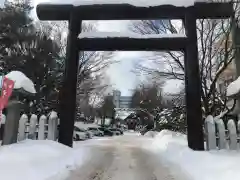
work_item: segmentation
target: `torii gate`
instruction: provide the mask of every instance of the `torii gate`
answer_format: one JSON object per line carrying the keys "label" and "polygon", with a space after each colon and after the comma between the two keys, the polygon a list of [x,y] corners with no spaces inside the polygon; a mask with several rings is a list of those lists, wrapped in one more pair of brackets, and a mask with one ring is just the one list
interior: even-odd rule
{"label": "torii gate", "polygon": [[[232,3],[210,3],[196,2],[193,6],[185,7],[179,7],[171,5],[162,5],[150,7],[138,7],[128,4],[102,4],[84,5],[76,6],[68,4],[41,4],[37,6],[37,14],[40,20],[69,20],[69,30],[67,46],[66,65],[63,87],[61,91],[60,108],[60,121],[59,142],[71,147],[76,106],[76,92],[77,72],[79,61],[79,51],[111,51],[115,50],[130,51],[183,51],[185,55],[184,67],[185,73],[186,108],[187,114],[188,146],[194,150],[204,150],[204,146],[203,123],[201,107],[201,84],[199,72],[198,51],[197,44],[196,19],[200,19],[211,18],[215,19],[220,18],[230,18],[233,14],[233,7]],[[144,19],[182,19],[185,24],[186,33],[186,37],[133,38],[123,37],[115,37],[105,38],[101,37],[95,38],[84,38],[78,39],[78,36],[81,31],[82,20],[141,20]]]}

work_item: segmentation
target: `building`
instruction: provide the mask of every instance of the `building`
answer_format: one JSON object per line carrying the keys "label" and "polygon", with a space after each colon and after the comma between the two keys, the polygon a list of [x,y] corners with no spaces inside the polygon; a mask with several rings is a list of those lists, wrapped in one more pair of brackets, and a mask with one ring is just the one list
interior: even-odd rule
{"label": "building", "polygon": [[122,96],[120,97],[119,108],[129,108],[131,103],[131,98],[132,100],[131,96]]}
{"label": "building", "polygon": [[120,102],[121,92],[117,90],[114,90],[113,93],[113,102],[116,108],[119,108],[120,106]]}
{"label": "building", "polygon": [[236,74],[236,70],[234,60],[233,62],[229,64],[227,68],[222,72],[218,79],[217,83],[217,87],[220,93],[221,92],[223,95],[226,91],[226,89],[229,84],[235,80],[237,75]]}
{"label": "building", "polygon": [[[217,88],[223,95],[226,91],[226,89],[229,84],[237,78],[236,69],[235,61],[234,59],[220,75],[218,79],[216,85],[217,83]],[[226,44],[226,40],[220,40],[219,43],[215,44],[215,48],[217,49],[221,48],[224,49]],[[229,48],[231,47],[233,42],[232,41],[232,35],[230,35],[228,40],[227,45]]]}
{"label": "building", "polygon": [[116,108],[129,108],[131,103],[131,96],[121,96],[121,92],[117,90],[114,90],[113,93],[113,102]]}

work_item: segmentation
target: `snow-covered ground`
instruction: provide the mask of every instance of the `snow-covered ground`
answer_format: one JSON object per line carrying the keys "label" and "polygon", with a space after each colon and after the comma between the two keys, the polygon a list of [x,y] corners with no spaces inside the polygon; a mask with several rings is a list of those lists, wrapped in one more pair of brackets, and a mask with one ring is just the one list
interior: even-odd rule
{"label": "snow-covered ground", "polygon": [[71,169],[75,169],[80,166],[88,159],[89,151],[83,147],[79,147],[75,149],[70,148],[53,141],[42,140],[38,140],[34,141],[32,140],[29,140],[16,144],[5,146],[0,147],[0,180],[22,180],[20,179],[28,180],[35,180],[62,179],[67,176]]}
{"label": "snow-covered ground", "polygon": [[[0,179],[7,180],[17,180],[21,179],[28,180],[63,180],[66,178],[73,180],[84,175],[89,175],[83,173],[73,174],[79,172],[85,172],[86,168],[90,161],[97,161],[103,159],[109,158],[114,165],[113,172],[106,169],[105,176],[112,173],[117,177],[118,173],[114,169],[118,167],[126,170],[125,165],[129,163],[131,168],[135,168],[136,172],[140,172],[138,168],[143,172],[144,170],[148,173],[153,173],[162,172],[154,175],[161,177],[165,166],[171,173],[173,177],[181,177],[178,175],[183,175],[183,180],[240,180],[239,164],[240,160],[240,151],[231,151],[227,150],[223,151],[197,152],[188,148],[187,143],[186,136],[182,134],[164,130],[154,137],[142,136],[134,132],[126,132],[124,136],[107,137],[95,138],[87,141],[77,142],[74,143],[74,148],[70,148],[52,141],[27,140],[17,144],[0,147]],[[150,152],[151,161],[148,162],[150,169],[137,163],[142,158],[147,159],[146,154],[140,149],[144,149]],[[117,153],[125,158],[124,163],[123,161],[118,165],[118,156],[114,156]],[[88,171],[96,172],[92,166]],[[102,156],[107,153],[113,156]],[[156,165],[158,171],[154,170]],[[125,174],[127,178],[130,175]],[[135,162],[133,167],[132,161]],[[73,179],[70,177],[74,174]],[[169,175],[166,180],[170,179]],[[129,173],[134,171],[129,170]]]}
{"label": "snow-covered ground", "polygon": [[209,151],[199,152],[193,151],[188,148],[186,136],[179,133],[172,132],[170,131],[164,130],[157,135],[153,140],[152,147],[151,149],[155,151],[160,157],[163,161],[171,167],[177,169],[181,169],[190,179],[195,180],[239,180],[240,178],[239,164],[240,160],[240,151],[231,151],[227,150],[219,151],[213,151],[207,152]]}
{"label": "snow-covered ground", "polygon": [[171,172],[170,174],[171,167],[166,167],[159,159],[154,152],[144,149],[144,147],[150,147],[153,138],[145,137],[133,132],[128,132],[123,136],[116,136],[109,138],[105,137],[88,141],[83,141],[76,144],[80,146],[88,144],[89,148],[92,149],[91,159],[88,161],[81,167],[72,172],[66,180],[120,180],[124,179],[129,180],[151,180],[155,179],[162,180],[187,180],[184,175],[176,170],[173,176]]}

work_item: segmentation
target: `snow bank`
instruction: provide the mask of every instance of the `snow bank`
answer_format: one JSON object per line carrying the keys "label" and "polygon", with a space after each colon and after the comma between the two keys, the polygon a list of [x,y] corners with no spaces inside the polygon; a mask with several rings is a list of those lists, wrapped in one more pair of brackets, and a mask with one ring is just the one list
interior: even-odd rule
{"label": "snow bank", "polygon": [[144,136],[149,137],[155,137],[157,133],[158,132],[153,131],[149,131],[145,133]]}
{"label": "snow bank", "polygon": [[14,89],[21,89],[21,88],[25,90],[25,91],[30,93],[35,94],[36,92],[34,85],[34,84],[26,75],[19,71],[12,71],[6,75],[6,77],[14,81],[15,82],[14,87]]}
{"label": "snow bank", "polygon": [[124,134],[124,136],[142,136],[140,133],[132,130],[128,130],[130,131],[125,131]]}
{"label": "snow bank", "polygon": [[21,143],[7,146],[0,147],[0,179],[5,180],[22,180],[20,179],[29,180],[39,180],[56,179],[57,175],[62,177],[67,175],[68,171],[75,168],[83,163],[87,156],[87,152],[83,148],[79,149],[73,149],[53,141],[39,140],[35,141],[31,140],[28,140]]}
{"label": "snow bank", "polygon": [[72,4],[75,6],[101,4],[129,4],[138,7],[151,7],[163,5],[172,5],[180,7],[186,7],[194,5],[195,2],[204,2],[207,0],[71,0],[64,2],[58,0],[54,0],[46,3],[53,4]]}
{"label": "snow bank", "polygon": [[173,38],[186,37],[186,35],[184,34],[152,34],[142,35],[135,33],[127,32],[129,33],[115,32],[83,32],[79,34],[78,38],[82,39],[83,38],[118,38],[122,37],[129,38],[139,39],[158,38]]}
{"label": "snow bank", "polygon": [[154,138],[152,146],[156,153],[158,153],[162,159],[171,164],[175,165],[182,170],[193,180],[239,180],[240,178],[239,164],[240,160],[240,151],[210,151],[199,152],[193,151],[187,147],[187,140],[186,136],[182,134],[165,130],[161,132]]}

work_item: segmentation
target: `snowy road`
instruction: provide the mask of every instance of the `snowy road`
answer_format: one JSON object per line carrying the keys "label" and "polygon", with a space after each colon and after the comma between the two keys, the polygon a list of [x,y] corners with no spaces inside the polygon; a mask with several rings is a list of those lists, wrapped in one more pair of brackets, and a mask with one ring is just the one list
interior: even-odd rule
{"label": "snowy road", "polygon": [[71,172],[71,173],[67,180],[124,180],[122,179],[131,180],[176,180],[174,179],[183,180],[187,180],[181,177],[180,173],[176,179],[171,174],[168,168],[167,168],[161,164],[159,158],[155,156],[152,152],[145,150],[142,146],[147,146],[150,141],[149,139],[137,136],[126,135],[126,136],[115,137],[111,139],[95,140],[86,141],[85,146],[89,146],[91,150],[91,157],[87,163],[81,167],[81,168]]}

